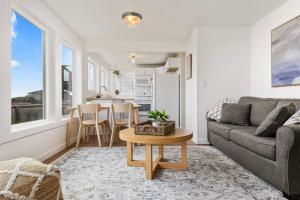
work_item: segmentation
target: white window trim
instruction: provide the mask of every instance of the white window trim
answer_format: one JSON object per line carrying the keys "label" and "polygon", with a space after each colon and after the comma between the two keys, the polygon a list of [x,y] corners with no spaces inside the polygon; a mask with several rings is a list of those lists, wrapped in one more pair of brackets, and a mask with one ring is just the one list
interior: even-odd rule
{"label": "white window trim", "polygon": [[49,30],[46,25],[45,25],[35,17],[33,16],[28,12],[20,6],[15,3],[12,3],[11,11],[15,11],[27,20],[38,28],[43,31],[43,64],[44,62],[43,71],[43,77],[44,75],[43,85],[44,99],[43,103],[44,115],[44,119],[32,121],[16,124],[11,124],[11,132],[14,133],[16,129],[22,127],[22,129],[31,128],[32,126],[32,122],[36,122],[39,121],[40,123],[44,123],[48,121],[48,115],[47,111],[48,111],[47,107],[49,106],[47,100],[48,93],[47,92],[48,81],[47,78],[48,78],[46,73],[48,70],[48,58],[47,54],[48,48],[46,44],[46,42],[49,38],[48,39],[48,34]]}
{"label": "white window trim", "polygon": [[[62,45],[71,50],[72,52],[72,106],[74,106],[75,105],[74,100],[75,102],[74,93],[74,87],[75,73],[77,62],[76,63],[77,59],[76,48],[75,48],[71,45],[67,41],[63,39],[59,39],[59,53],[58,68],[60,77],[61,77],[62,76],[61,67],[61,57],[62,51],[61,53],[60,45]],[[58,95],[60,99],[60,116],[61,120],[66,120],[64,119],[68,118],[69,114],[65,115],[62,114],[62,79],[60,78],[60,83],[59,95]]]}
{"label": "white window trim", "polygon": [[[87,76],[88,75],[87,79],[88,83],[88,88],[86,89],[90,90],[93,89],[97,91],[97,85],[98,75],[99,77],[98,72],[98,65],[90,58],[88,58],[88,72]],[[92,64],[94,67],[94,76],[93,79],[94,77],[93,87],[95,88],[89,88],[89,64]]]}
{"label": "white window trim", "polygon": [[[58,98],[61,102],[61,87],[57,87],[61,84],[61,68],[59,44],[62,44],[69,48],[73,51],[73,70],[78,70],[77,65],[82,66],[77,60],[77,56],[81,50],[62,39],[53,31],[36,17],[29,12],[17,3],[16,2],[12,2],[11,10],[15,11],[21,15],[31,23],[33,24],[43,31],[43,45],[44,53],[43,51],[44,61],[44,78],[45,112],[45,119],[37,120],[18,124],[10,125],[11,129],[10,134],[5,137],[0,138],[0,145],[7,143],[30,136],[37,134],[42,133],[48,130],[55,129],[64,126],[66,126],[68,122],[67,117],[68,115],[62,117],[61,108],[58,107],[62,105],[60,101],[59,103]],[[59,70],[59,74],[57,74],[57,67],[52,71],[49,66],[54,66],[58,66]],[[53,96],[48,94],[49,90],[54,91],[55,97],[50,98]],[[72,101],[73,105],[79,102],[74,102],[74,94]],[[51,43],[51,49],[48,44],[49,40]],[[53,112],[50,116],[49,114],[50,109],[52,113]],[[50,70],[52,73],[47,74]],[[72,80],[74,80],[74,76],[73,74]],[[58,78],[60,82],[57,84]],[[75,72],[77,73],[82,74],[79,72]],[[74,90],[74,86],[72,89]]]}
{"label": "white window trim", "polygon": [[[104,82],[105,88],[106,86],[108,90],[109,84],[109,79],[108,81],[109,77],[108,78],[109,74],[108,71],[105,67],[101,66],[100,69],[100,74],[102,70],[104,73],[104,78],[105,78]],[[101,74],[100,75],[101,77]]]}
{"label": "white window trim", "polygon": [[[28,11],[17,1],[11,1],[11,9],[17,12],[44,32],[44,63],[45,83],[44,87],[45,97],[45,110],[46,112],[45,119],[22,123],[13,125],[8,124],[10,132],[3,135],[0,139],[0,145],[35,135],[44,133],[47,131],[66,126],[68,122],[67,118],[62,118],[61,107],[61,87],[59,87],[60,82],[56,81],[61,79],[61,72],[57,73],[58,67],[60,70],[59,48],[59,44],[65,44],[73,50],[73,65],[74,75],[73,80],[78,79],[78,84],[74,85],[73,90],[77,93],[73,97],[72,102],[74,106],[82,102],[82,88],[81,84],[82,78],[83,53],[81,47],[76,45],[69,45],[72,43],[65,42],[69,39],[63,40],[61,39],[61,35],[41,21],[39,17]],[[73,119],[76,120],[77,111]]]}

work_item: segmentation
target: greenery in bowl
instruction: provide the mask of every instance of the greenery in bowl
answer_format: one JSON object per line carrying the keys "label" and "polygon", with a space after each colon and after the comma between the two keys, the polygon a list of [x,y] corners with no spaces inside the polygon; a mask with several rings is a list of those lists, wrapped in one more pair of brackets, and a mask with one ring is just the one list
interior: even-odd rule
{"label": "greenery in bowl", "polygon": [[163,122],[168,120],[166,119],[169,119],[169,115],[167,114],[165,110],[160,111],[156,109],[154,111],[150,111],[148,117],[149,115],[149,118],[154,120],[155,121]]}

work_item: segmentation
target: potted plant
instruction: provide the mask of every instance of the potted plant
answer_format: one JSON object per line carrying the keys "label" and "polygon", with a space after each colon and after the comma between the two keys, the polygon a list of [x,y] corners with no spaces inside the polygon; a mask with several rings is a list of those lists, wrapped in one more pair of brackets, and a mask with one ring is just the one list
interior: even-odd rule
{"label": "potted plant", "polygon": [[153,120],[152,123],[153,126],[160,126],[163,122],[167,121],[168,118],[169,120],[169,115],[167,114],[165,110],[160,111],[156,109],[154,111],[150,111],[148,117],[149,115],[149,118]]}
{"label": "potted plant", "polygon": [[121,76],[121,74],[120,70],[113,70],[113,75],[114,75],[118,78],[122,77]]}

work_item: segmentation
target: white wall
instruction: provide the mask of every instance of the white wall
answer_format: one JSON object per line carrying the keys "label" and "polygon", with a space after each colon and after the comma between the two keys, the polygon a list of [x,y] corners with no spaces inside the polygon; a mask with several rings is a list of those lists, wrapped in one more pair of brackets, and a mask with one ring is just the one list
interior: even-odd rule
{"label": "white wall", "polygon": [[290,0],[259,21],[251,27],[251,89],[251,95],[255,96],[266,97],[298,98],[300,98],[300,94],[299,92],[300,86],[279,87],[273,88],[271,86],[271,31],[275,28],[292,19],[300,14],[300,0]]}
{"label": "white wall", "polygon": [[199,143],[198,140],[198,133],[197,114],[197,110],[198,106],[197,101],[197,85],[198,79],[197,75],[198,65],[197,66],[198,54],[197,50],[198,43],[198,39],[197,30],[195,29],[190,36],[187,43],[188,48],[186,51],[186,56],[190,54],[192,54],[192,77],[191,79],[187,79],[185,83],[185,96],[186,94],[185,103],[186,103],[185,108],[185,128],[189,129],[193,131],[193,142],[195,143]]}
{"label": "white wall", "polygon": [[[22,129],[16,131],[11,129],[10,114],[10,89],[10,64],[11,60],[10,33],[10,23],[11,9],[14,8],[19,12],[26,15],[26,18],[35,22],[46,29],[48,38],[45,44],[53,43],[48,47],[49,52],[46,52],[46,65],[51,66],[46,69],[47,73],[51,73],[51,84],[46,84],[47,93],[50,92],[46,98],[56,102],[47,109],[52,113],[57,111],[61,112],[59,93],[61,95],[61,88],[56,85],[58,81],[54,82],[55,78],[61,77],[60,73],[56,74],[57,71],[50,69],[59,64],[53,60],[59,60],[58,56],[58,44],[63,41],[72,47],[76,55],[76,60],[74,65],[76,82],[73,86],[77,89],[74,93],[75,104],[81,101],[81,77],[83,46],[82,40],[74,33],[39,0],[29,0],[25,1],[17,0],[0,0],[0,28],[1,32],[0,43],[0,89],[1,93],[0,116],[1,120],[0,125],[0,160],[8,159],[23,156],[37,157],[42,160],[63,149],[65,144],[66,120],[59,118],[57,114],[50,115],[48,120],[35,126]],[[75,125],[74,133],[77,131]]]}
{"label": "white wall", "polygon": [[193,53],[193,78],[186,81],[186,127],[192,129],[194,132],[194,142],[203,144],[207,143],[206,112],[216,106],[218,102],[225,98],[237,99],[242,96],[250,94],[250,28],[246,27],[239,27],[235,28],[227,27],[218,28],[214,27],[196,28],[190,39],[191,52]]}

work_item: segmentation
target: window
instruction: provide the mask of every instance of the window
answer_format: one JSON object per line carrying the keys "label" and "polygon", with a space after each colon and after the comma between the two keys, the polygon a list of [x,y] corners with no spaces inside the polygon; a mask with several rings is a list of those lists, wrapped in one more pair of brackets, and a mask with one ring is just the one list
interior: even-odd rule
{"label": "window", "polygon": [[11,41],[12,45],[11,74],[11,122],[13,125],[31,121],[40,120],[45,118],[45,104],[44,97],[45,93],[44,68],[44,43],[43,38],[44,32],[35,25],[16,12],[12,10],[11,19],[11,33],[12,37]]}
{"label": "window", "polygon": [[101,68],[100,76],[101,86],[106,86],[105,81],[105,73]]}
{"label": "window", "polygon": [[104,87],[108,88],[108,71],[103,67],[101,67],[100,70],[100,85],[102,86],[106,86]]}
{"label": "window", "polygon": [[63,116],[68,114],[69,113],[67,108],[72,106],[72,75],[73,55],[73,51],[65,46],[63,45],[61,45],[61,60],[62,80],[62,114]]}
{"label": "window", "polygon": [[96,75],[95,71],[96,69],[95,65],[89,62],[88,65],[88,89],[90,90],[94,90],[95,88],[95,73]]}

